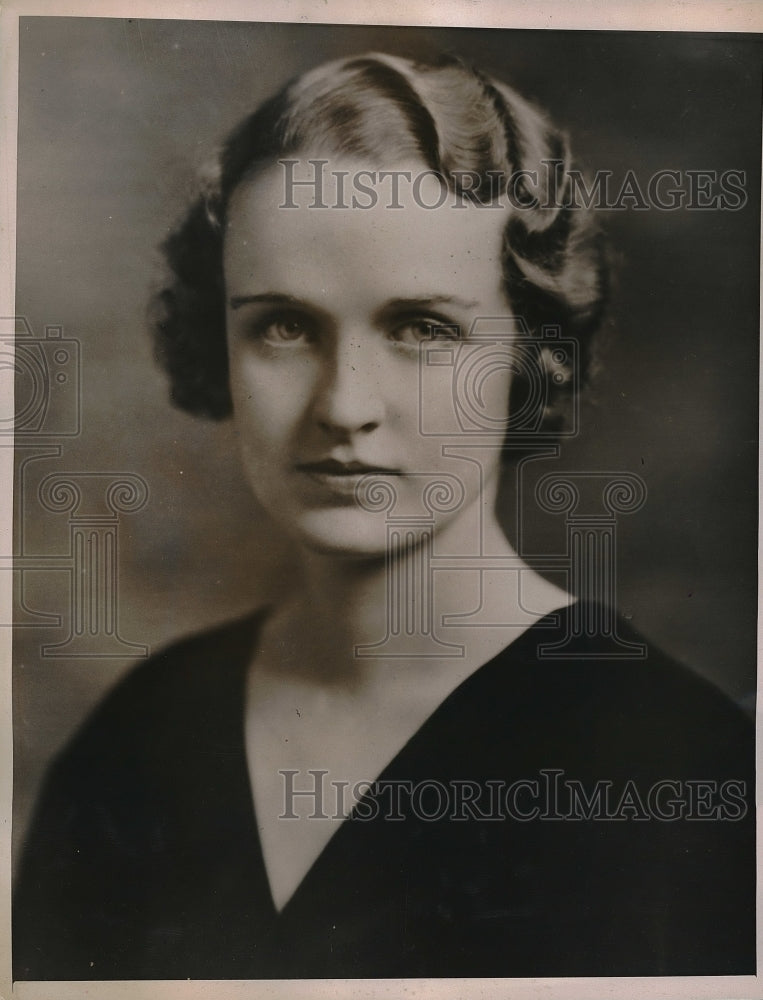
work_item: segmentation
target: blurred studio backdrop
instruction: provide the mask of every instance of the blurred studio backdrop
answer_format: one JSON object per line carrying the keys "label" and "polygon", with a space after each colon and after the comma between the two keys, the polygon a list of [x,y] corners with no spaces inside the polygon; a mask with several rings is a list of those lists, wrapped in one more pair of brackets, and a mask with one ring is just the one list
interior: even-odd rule
{"label": "blurred studio backdrop", "polygon": [[[283,549],[242,482],[233,427],[193,419],[169,407],[166,382],[153,363],[144,310],[157,273],[157,249],[192,194],[195,176],[230,128],[293,75],[329,58],[375,49],[430,59],[443,50],[458,53],[539,103],[570,136],[574,155],[586,169],[647,179],[659,170],[743,171],[747,202],[740,210],[602,210],[601,217],[618,266],[596,398],[583,406],[580,434],[540,470],[631,471],[645,479],[649,496],[643,509],[618,521],[618,608],[650,640],[697,669],[751,709],[755,687],[758,316],[760,151],[759,38],[749,36],[415,28],[31,17],[21,18],[16,311],[28,358],[47,368],[50,399],[44,412],[33,407],[34,378],[17,363],[17,407],[31,406],[17,436],[16,516],[17,598],[14,656],[15,838],[19,843],[45,766],[97,699],[148,650],[257,606]],[[63,655],[71,629],[75,514],[99,535],[118,582],[118,629],[122,640],[104,656]],[[523,543],[528,552],[558,553],[565,543],[564,519],[539,514],[529,499]],[[51,476],[59,475],[101,495],[86,497],[78,515]],[[102,493],[120,476],[129,483],[117,498],[118,524]]]}

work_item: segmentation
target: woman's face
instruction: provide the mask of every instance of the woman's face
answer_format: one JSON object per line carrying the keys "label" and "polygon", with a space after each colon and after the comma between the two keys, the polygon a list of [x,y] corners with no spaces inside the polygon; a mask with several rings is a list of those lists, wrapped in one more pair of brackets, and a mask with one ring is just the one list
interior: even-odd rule
{"label": "woman's face", "polygon": [[[464,494],[454,509],[435,515],[435,530],[451,529],[481,502],[491,516],[500,463],[501,432],[507,414],[510,377],[509,347],[491,343],[488,364],[476,365],[480,416],[494,432],[469,438],[461,459],[447,454],[449,446],[467,443],[458,423],[453,361],[459,352],[479,350],[468,334],[476,317],[507,317],[511,310],[501,289],[501,239],[507,216],[502,208],[455,207],[451,196],[440,209],[426,209],[438,200],[439,182],[429,176],[414,199],[412,186],[401,184],[397,209],[383,196],[373,208],[310,208],[314,193],[308,188],[294,188],[295,208],[285,208],[283,167],[276,165],[239,185],[230,201],[224,251],[231,390],[246,474],[257,498],[274,519],[303,544],[319,551],[358,556],[384,554],[386,542],[385,512],[369,512],[355,498],[362,475],[372,474],[396,496],[393,517],[430,517],[423,498],[427,485],[448,476],[460,482]],[[332,161],[330,171],[357,171],[365,164]],[[337,193],[327,172],[323,200],[334,206]],[[450,328],[431,341],[432,326]]]}

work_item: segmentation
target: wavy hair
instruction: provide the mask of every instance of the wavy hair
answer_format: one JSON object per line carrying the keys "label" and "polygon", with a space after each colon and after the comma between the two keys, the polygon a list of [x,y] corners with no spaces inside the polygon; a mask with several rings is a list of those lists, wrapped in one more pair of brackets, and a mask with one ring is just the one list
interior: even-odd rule
{"label": "wavy hair", "polygon": [[[606,297],[607,271],[602,243],[590,211],[569,203],[570,152],[565,136],[536,108],[508,86],[449,56],[432,65],[386,54],[374,53],[324,63],[293,80],[235,128],[221,147],[215,168],[181,221],[162,246],[169,269],[168,281],[153,298],[151,315],[156,357],[170,378],[172,402],[190,413],[221,419],[231,414],[225,322],[223,237],[231,194],[244,179],[282,158],[306,153],[313,157],[347,154],[391,167],[405,158],[421,161],[438,174],[449,190],[465,199],[484,203],[506,193],[510,181],[515,209],[507,212],[502,258],[504,288],[515,313],[522,316],[534,336],[540,336],[544,325],[553,324],[578,342],[580,384],[590,366],[592,338],[600,322]],[[561,427],[572,394],[579,385],[549,362],[544,351],[546,390],[543,430]],[[518,379],[509,404],[515,413],[523,388]],[[535,171],[538,184],[532,192],[525,179]]]}

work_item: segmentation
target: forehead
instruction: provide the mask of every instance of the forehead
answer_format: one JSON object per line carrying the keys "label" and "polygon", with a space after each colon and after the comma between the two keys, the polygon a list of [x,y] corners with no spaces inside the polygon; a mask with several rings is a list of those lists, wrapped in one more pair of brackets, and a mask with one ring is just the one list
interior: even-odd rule
{"label": "forehead", "polygon": [[[471,298],[493,297],[501,291],[501,249],[508,208],[475,206],[463,203],[421,164],[411,163],[398,167],[396,180],[358,161],[339,159],[314,168],[305,158],[291,168],[277,163],[239,184],[230,201],[225,236],[225,269],[227,285],[239,283],[281,291],[285,281],[291,294],[335,295],[338,285],[346,292],[350,285],[370,287],[379,294],[414,295],[422,290],[444,292],[469,289]],[[310,180],[310,185],[296,185],[295,180]]]}

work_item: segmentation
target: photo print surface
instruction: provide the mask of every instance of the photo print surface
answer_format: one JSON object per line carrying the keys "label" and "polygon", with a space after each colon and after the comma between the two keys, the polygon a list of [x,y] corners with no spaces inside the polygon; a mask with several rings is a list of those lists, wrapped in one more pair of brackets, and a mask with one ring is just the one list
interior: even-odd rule
{"label": "photo print surface", "polygon": [[204,980],[717,976],[755,974],[754,714],[756,677],[758,344],[760,193],[759,35],[400,27],[78,17],[20,17],[16,316],[2,321],[15,353],[14,609],[14,980]]}

